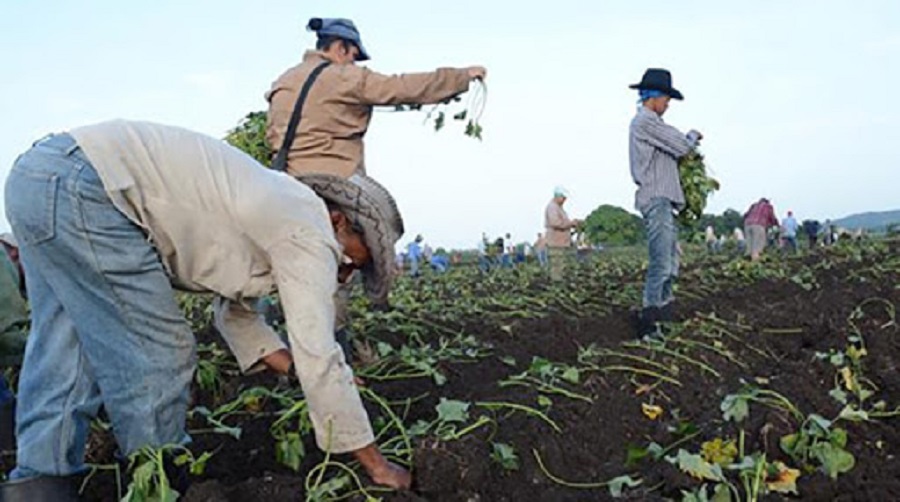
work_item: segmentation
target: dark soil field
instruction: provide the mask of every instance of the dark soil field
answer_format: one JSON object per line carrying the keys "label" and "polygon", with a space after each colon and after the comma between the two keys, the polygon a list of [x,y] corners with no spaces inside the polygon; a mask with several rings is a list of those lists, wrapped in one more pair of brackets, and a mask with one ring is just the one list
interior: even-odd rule
{"label": "dark soil field", "polygon": [[[270,395],[252,402],[245,399],[235,413],[222,415],[222,422],[241,429],[240,439],[212,431],[212,423],[196,412],[191,420],[194,453],[214,453],[182,501],[363,500],[369,497],[398,501],[557,501],[624,500],[751,500],[900,501],[900,334],[894,310],[900,302],[900,258],[896,242],[853,243],[788,259],[770,255],[761,265],[725,256],[689,255],[678,288],[677,319],[663,343],[636,340],[631,306],[638,305],[643,265],[639,257],[601,257],[575,268],[567,285],[550,285],[536,268],[496,271],[486,277],[471,269],[401,283],[394,297],[395,310],[385,314],[357,314],[357,373],[367,381],[364,399],[384,450],[393,458],[412,467],[415,483],[410,492],[394,493],[371,487],[362,471],[347,456],[324,456],[307,433],[302,436],[305,453],[296,472],[277,460],[272,424],[284,413],[284,403]],[[196,404],[211,410],[238,399],[243,391],[259,386],[298,396],[297,385],[271,375],[239,376],[223,361],[220,388],[195,390]],[[828,444],[789,456],[781,439],[804,428],[821,432],[846,431],[845,440],[822,440]],[[119,490],[113,470],[99,470],[84,483],[86,500],[117,500]],[[99,465],[113,464],[115,448],[109,432],[97,432],[91,440],[90,461]],[[205,323],[201,307],[188,306],[202,342],[222,343]],[[796,493],[779,493],[776,477],[796,468]],[[716,438],[738,449],[717,464],[709,453]],[[746,416],[726,418],[724,401],[746,405]],[[763,466],[747,484],[752,467],[736,468],[744,458]],[[843,454],[843,465],[821,451]]]}

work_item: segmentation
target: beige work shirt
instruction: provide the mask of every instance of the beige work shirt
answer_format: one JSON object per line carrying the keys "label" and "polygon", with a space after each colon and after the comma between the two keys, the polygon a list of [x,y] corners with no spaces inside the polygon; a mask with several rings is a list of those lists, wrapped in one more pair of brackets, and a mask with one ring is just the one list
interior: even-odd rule
{"label": "beige work shirt", "polygon": [[[296,135],[288,155],[287,170],[293,175],[316,172],[348,177],[358,171],[365,173],[363,139],[372,115],[373,105],[431,104],[440,102],[467,90],[470,81],[466,69],[442,68],[433,72],[383,75],[361,66],[332,64],[321,73],[311,88],[306,100]],[[283,144],[289,121],[302,86],[313,69],[326,60],[322,52],[308,50],[300,64],[289,69],[276,80],[264,97],[269,103],[266,138],[273,152],[277,152]]]}
{"label": "beige work shirt", "polygon": [[545,237],[547,246],[551,248],[570,247],[571,243],[570,230],[577,225],[574,221],[570,220],[562,206],[556,202],[555,198],[548,203],[545,212]]}
{"label": "beige work shirt", "polygon": [[115,206],[146,231],[174,285],[186,290],[217,293],[214,322],[235,356],[243,372],[253,368],[262,357],[285,347],[280,339],[251,306],[254,299],[277,289],[283,304],[296,371],[308,402],[318,445],[337,453],[360,449],[375,440],[350,369],[334,336],[334,308],[333,303],[340,252],[325,204],[311,189],[284,174],[265,169],[249,156],[219,140],[184,129],[148,123],[119,120],[75,129],[70,132],[95,168]]}

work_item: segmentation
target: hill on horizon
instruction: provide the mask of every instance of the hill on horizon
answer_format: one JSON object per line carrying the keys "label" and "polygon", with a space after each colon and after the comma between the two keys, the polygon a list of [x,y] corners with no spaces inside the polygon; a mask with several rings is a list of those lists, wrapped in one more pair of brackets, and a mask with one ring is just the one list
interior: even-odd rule
{"label": "hill on horizon", "polygon": [[851,229],[863,229],[873,231],[884,231],[890,224],[900,224],[900,209],[896,210],[873,212],[866,212],[849,215],[833,221],[836,226]]}

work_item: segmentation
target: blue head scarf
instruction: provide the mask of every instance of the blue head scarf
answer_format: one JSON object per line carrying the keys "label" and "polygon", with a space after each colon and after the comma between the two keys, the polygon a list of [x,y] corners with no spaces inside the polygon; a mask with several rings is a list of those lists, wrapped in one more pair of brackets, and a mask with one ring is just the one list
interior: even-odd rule
{"label": "blue head scarf", "polygon": [[650,89],[639,89],[639,102],[642,103],[647,100],[652,98],[659,97],[666,95],[664,92],[658,90]]}
{"label": "blue head scarf", "polygon": [[357,46],[359,53],[356,61],[365,61],[370,59],[370,58],[362,43],[360,34],[355,25],[351,20],[342,18],[313,18],[308,21],[307,29],[316,32],[318,38],[320,39],[331,36],[340,38],[351,42]]}

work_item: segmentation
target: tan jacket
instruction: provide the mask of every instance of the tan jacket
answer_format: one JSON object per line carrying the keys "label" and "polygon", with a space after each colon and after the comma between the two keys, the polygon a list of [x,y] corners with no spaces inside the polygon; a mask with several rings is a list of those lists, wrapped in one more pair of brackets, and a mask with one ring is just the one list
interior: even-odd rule
{"label": "tan jacket", "polygon": [[[467,71],[463,69],[443,68],[427,73],[415,73],[387,76],[357,65],[331,65],[322,72],[312,87],[305,103],[295,139],[288,156],[288,172],[294,175],[311,172],[331,174],[348,177],[358,170],[365,173],[363,140],[375,105],[418,104],[437,103],[467,90],[469,81]],[[288,70],[277,79],[265,96],[269,104],[266,140],[274,152],[278,151],[283,143],[289,120],[301,88],[314,68],[326,60],[322,52],[310,51],[304,55],[302,63]]]}
{"label": "tan jacket", "polygon": [[562,206],[558,204],[554,198],[548,204],[545,211],[545,236],[548,247],[571,247],[570,230],[576,226],[576,222],[570,220]]}
{"label": "tan jacket", "polygon": [[295,367],[310,407],[310,414],[320,448],[329,448],[329,422],[333,428],[330,444],[332,452],[347,452],[373,443],[372,429],[353,380],[353,376],[334,337],[334,295],[340,250],[324,203],[311,189],[281,173],[265,169],[249,156],[219,140],[179,128],[139,122],[111,121],[70,131],[102,179],[105,188],[116,207],[147,232],[174,284],[184,289],[216,293],[215,322],[244,372],[254,368],[262,357],[286,346],[251,306],[254,299],[277,288],[284,309]]}

